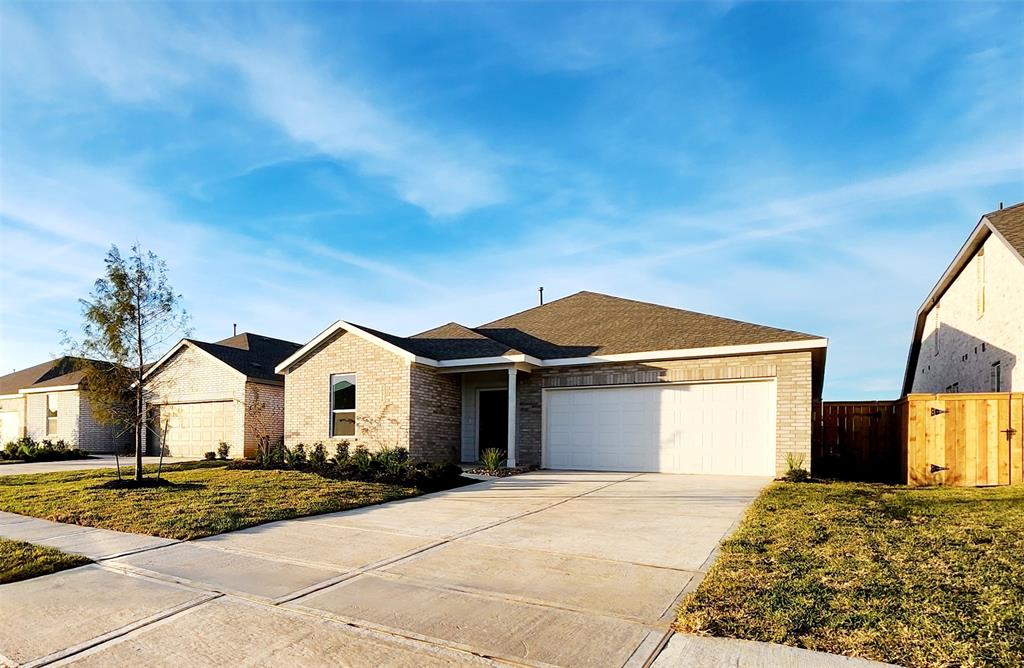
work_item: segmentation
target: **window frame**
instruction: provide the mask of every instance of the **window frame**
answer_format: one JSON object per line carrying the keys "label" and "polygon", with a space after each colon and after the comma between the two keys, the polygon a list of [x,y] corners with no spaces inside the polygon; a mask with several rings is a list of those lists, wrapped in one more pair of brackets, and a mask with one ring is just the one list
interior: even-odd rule
{"label": "window frame", "polygon": [[[329,402],[328,431],[330,438],[355,438],[357,435],[357,425],[356,421],[359,402],[358,396],[359,392],[358,374],[351,372],[343,372],[341,373],[332,373],[329,377]],[[347,377],[354,388],[354,393],[353,408],[336,409],[334,404],[335,400],[335,390],[334,392],[335,378]],[[352,434],[335,434],[335,416],[339,414],[348,414],[349,412],[352,416]]]}
{"label": "window frame", "polygon": [[1001,361],[992,362],[990,369],[990,392],[1001,392],[1002,378],[1001,370],[1002,372]]}
{"label": "window frame", "polygon": [[46,436],[57,435],[59,426],[59,412],[57,395],[49,393],[46,396]]}

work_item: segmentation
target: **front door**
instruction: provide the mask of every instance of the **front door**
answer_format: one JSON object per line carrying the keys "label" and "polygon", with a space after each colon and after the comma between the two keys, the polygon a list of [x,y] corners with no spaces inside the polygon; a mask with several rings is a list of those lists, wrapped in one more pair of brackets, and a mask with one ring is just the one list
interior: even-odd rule
{"label": "front door", "polygon": [[489,448],[495,448],[507,452],[508,410],[508,390],[481,390],[479,394],[478,453]]}

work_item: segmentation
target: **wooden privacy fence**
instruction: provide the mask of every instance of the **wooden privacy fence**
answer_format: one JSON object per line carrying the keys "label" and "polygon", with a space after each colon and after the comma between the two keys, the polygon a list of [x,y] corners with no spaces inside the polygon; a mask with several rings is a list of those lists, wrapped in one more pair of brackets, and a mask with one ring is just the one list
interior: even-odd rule
{"label": "wooden privacy fence", "polygon": [[971,486],[1024,484],[1024,393],[971,393],[967,394],[911,394],[898,401],[859,402],[823,402],[814,412],[812,464],[815,475],[850,480],[891,481],[914,485],[942,485]]}

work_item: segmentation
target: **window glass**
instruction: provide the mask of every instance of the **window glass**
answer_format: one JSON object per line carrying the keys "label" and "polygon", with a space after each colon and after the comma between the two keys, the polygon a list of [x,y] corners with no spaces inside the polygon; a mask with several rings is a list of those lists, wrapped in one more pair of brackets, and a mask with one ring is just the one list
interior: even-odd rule
{"label": "window glass", "polygon": [[47,412],[46,423],[46,434],[51,435],[56,434],[58,424],[57,395],[47,394],[46,397],[46,408]]}
{"label": "window glass", "polygon": [[356,432],[356,376],[352,374],[336,374],[331,376],[330,383],[331,403],[330,430],[331,436],[354,436]]}

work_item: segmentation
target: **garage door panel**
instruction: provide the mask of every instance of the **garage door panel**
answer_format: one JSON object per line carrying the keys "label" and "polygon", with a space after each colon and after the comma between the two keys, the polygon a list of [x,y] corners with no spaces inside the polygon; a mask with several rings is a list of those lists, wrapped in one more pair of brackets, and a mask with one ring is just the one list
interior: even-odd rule
{"label": "garage door panel", "polygon": [[[233,437],[233,402],[229,401],[207,402],[160,405],[156,407],[156,428],[166,424],[167,431],[163,446],[169,456],[201,456],[208,451],[215,451],[220,442],[232,443]],[[159,435],[154,441],[160,442]]]}
{"label": "garage door panel", "polygon": [[547,390],[546,403],[545,455],[547,467],[609,470],[764,475],[774,475],[775,430],[774,419],[774,381],[749,382],[555,390]]}

